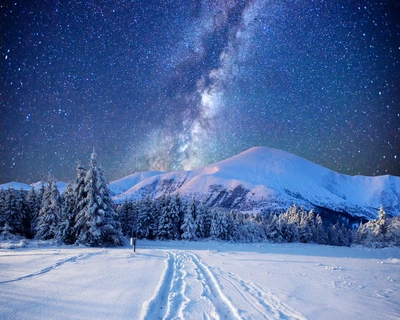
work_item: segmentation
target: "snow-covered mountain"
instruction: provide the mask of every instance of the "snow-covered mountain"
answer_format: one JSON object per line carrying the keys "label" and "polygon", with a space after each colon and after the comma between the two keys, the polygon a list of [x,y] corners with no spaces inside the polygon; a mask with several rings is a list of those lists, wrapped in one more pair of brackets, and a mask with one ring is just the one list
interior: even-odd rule
{"label": "snow-covered mountain", "polygon": [[202,201],[210,206],[241,210],[284,209],[295,203],[308,209],[319,208],[328,211],[342,212],[359,217],[375,218],[381,205],[385,208],[386,212],[392,215],[400,215],[400,177],[387,175],[374,177],[344,175],[330,170],[295,155],[280,150],[264,147],[255,147],[235,156],[217,163],[189,171],[136,173],[127,177],[111,183],[110,187],[115,195],[113,199],[120,203],[125,199],[140,199],[149,194],[153,197],[158,197],[165,193],[178,193],[185,198],[195,196],[197,200]]}
{"label": "snow-covered mountain", "polygon": [[[10,186],[16,190],[20,190],[21,189],[25,191],[29,191],[33,186],[35,190],[39,190],[42,186],[42,182],[40,181],[29,185],[24,183],[16,182],[11,182],[3,184],[0,185],[0,189],[7,190]],[[62,181],[57,181],[56,184],[60,193],[64,193],[67,183]],[[44,186],[47,186],[47,182],[43,183]]]}

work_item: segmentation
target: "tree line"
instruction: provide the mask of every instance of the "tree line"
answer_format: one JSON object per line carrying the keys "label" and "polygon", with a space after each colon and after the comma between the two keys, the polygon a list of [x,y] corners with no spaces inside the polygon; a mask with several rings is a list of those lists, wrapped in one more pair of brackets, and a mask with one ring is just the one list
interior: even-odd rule
{"label": "tree line", "polygon": [[121,229],[115,209],[115,205],[112,199],[101,167],[97,163],[97,155],[93,151],[87,171],[79,164],[77,168],[77,178],[74,185],[68,184],[64,193],[61,195],[55,182],[50,180],[46,186],[42,185],[38,192],[33,188],[26,194],[22,189],[18,191],[10,187],[0,192],[0,224],[3,234],[15,234],[27,237],[43,240],[55,239],[67,244],[80,244],[92,246],[117,246],[123,244]]}
{"label": "tree line", "polygon": [[65,192],[61,195],[55,182],[51,181],[37,190],[33,188],[27,192],[10,188],[0,191],[0,226],[3,238],[9,233],[42,240],[54,239],[65,244],[80,244],[92,246],[122,246],[124,237],[136,237],[140,239],[179,240],[211,239],[242,242],[257,242],[261,241],[314,243],[341,246],[349,246],[353,243],[372,247],[400,246],[400,217],[389,218],[382,207],[379,211],[378,218],[350,229],[344,224],[339,222],[325,226],[319,215],[294,205],[281,214],[268,214],[235,212],[220,208],[210,208],[192,198],[188,201],[182,199],[179,194],[166,195],[153,199],[149,196],[137,201],[127,200],[118,205],[113,202],[103,171],[97,162],[97,155],[92,153],[88,171],[79,164],[77,168],[77,177],[75,183],[67,185]]}

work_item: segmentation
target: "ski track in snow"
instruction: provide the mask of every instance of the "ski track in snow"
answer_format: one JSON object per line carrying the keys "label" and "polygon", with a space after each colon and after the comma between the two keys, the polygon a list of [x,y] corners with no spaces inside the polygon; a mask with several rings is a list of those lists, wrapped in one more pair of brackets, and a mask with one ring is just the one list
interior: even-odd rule
{"label": "ski track in snow", "polygon": [[154,297],[143,305],[143,319],[149,320],[158,319],[193,319],[197,315],[201,315],[200,319],[241,319],[237,310],[223,293],[215,277],[208,268],[193,254],[186,251],[168,251],[167,266],[161,280],[157,291]]}
{"label": "ski track in snow", "polygon": [[69,258],[60,261],[48,267],[44,268],[39,271],[20,277],[13,279],[4,281],[0,281],[0,284],[10,283],[11,282],[15,282],[43,275],[69,262],[75,262],[78,260],[84,260],[96,255],[103,254],[107,252],[106,249],[105,251],[97,252],[93,252],[77,255],[79,256],[73,256]]}
{"label": "ski track in snow", "polygon": [[[166,268],[161,278],[158,289],[152,299],[144,303],[142,309],[142,318],[146,320],[161,319],[195,319],[194,316],[198,315],[198,319],[204,320],[213,319],[267,319],[306,319],[299,314],[292,310],[281,301],[268,289],[241,278],[236,274],[217,267],[213,267],[205,263],[196,255],[187,251],[175,250],[167,250]],[[225,295],[217,277],[225,280],[238,292],[246,306],[246,310],[236,308],[233,302]]]}
{"label": "ski track in snow", "polygon": [[240,310],[242,319],[254,319],[253,315],[249,314],[248,310],[253,310],[257,315],[257,319],[305,319],[303,316],[292,310],[276,297],[272,293],[269,289],[259,286],[259,285],[241,278],[236,274],[217,267],[210,267],[211,270],[216,270],[219,275],[233,286],[239,293],[249,307],[245,310]]}

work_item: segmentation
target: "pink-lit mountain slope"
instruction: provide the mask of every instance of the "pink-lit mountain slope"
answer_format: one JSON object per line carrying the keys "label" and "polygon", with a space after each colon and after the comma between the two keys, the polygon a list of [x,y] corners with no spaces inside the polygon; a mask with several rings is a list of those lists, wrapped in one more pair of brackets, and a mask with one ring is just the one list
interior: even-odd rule
{"label": "pink-lit mountain slope", "polygon": [[295,155],[280,150],[264,147],[255,147],[235,156],[217,163],[193,170],[163,173],[159,172],[138,173],[111,183],[110,187],[115,195],[114,199],[118,202],[128,199],[141,199],[148,194],[152,197],[158,197],[165,193],[173,194],[178,193],[185,198],[195,196],[197,200],[202,201],[210,206],[241,210],[278,210],[285,209],[295,203],[308,209],[315,208],[323,208],[329,211],[344,212],[353,216],[375,218],[381,204],[390,215],[400,215],[400,177],[387,175],[374,177],[360,176],[351,176],[337,173]]}

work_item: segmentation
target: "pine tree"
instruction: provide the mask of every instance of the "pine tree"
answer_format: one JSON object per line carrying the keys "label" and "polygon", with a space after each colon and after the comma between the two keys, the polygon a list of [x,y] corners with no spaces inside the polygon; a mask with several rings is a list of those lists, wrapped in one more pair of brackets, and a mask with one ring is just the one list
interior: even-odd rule
{"label": "pine tree", "polygon": [[6,202],[6,192],[2,187],[0,190],[0,228],[3,228],[6,222],[5,208]]}
{"label": "pine tree", "polygon": [[388,225],[387,220],[387,215],[383,207],[381,206],[378,213],[377,228],[378,228],[377,232],[382,235],[382,238],[383,246],[385,246],[385,238],[387,230]]}
{"label": "pine tree", "polygon": [[71,183],[69,183],[66,187],[63,197],[63,202],[61,214],[61,222],[59,228],[59,235],[63,242],[67,244],[72,244],[76,242],[74,226],[75,225],[76,209],[75,193]]}
{"label": "pine tree", "polygon": [[304,243],[308,243],[313,241],[314,235],[315,232],[313,232],[314,224],[314,218],[312,210],[311,210],[309,214],[304,213],[303,211],[300,215],[300,219],[299,234],[300,242]]}
{"label": "pine tree", "polygon": [[392,218],[387,218],[387,228],[385,236],[385,246],[396,246],[400,247],[400,216],[396,216]]}
{"label": "pine tree", "polygon": [[186,212],[184,218],[184,223],[183,223],[181,228],[183,233],[182,234],[182,239],[189,240],[194,240],[196,237],[196,227],[195,222],[191,208],[189,207]]}
{"label": "pine tree", "polygon": [[21,222],[22,226],[21,235],[22,235],[28,238],[32,238],[34,236],[31,232],[31,214],[27,199],[27,194],[21,187],[18,193],[17,194],[17,209],[20,213],[21,217]]}
{"label": "pine tree", "polygon": [[[169,196],[170,200],[171,214],[172,227],[171,234],[171,239],[175,240],[180,239],[181,234],[180,225],[180,211],[179,213],[180,208],[178,206],[181,204],[176,204],[175,202],[177,199],[178,198],[174,197]],[[180,201],[179,197],[178,202]]]}
{"label": "pine tree", "polygon": [[211,237],[215,239],[228,240],[229,235],[228,230],[229,226],[228,225],[228,218],[226,213],[220,210],[216,210],[213,215],[211,225]]}
{"label": "pine tree", "polygon": [[350,245],[352,241],[352,235],[350,230],[346,228],[344,224],[341,224],[339,228],[340,228],[340,231],[338,235],[338,242],[339,246],[350,246]]}
{"label": "pine tree", "polygon": [[30,213],[30,231],[31,237],[34,237],[36,232],[36,225],[37,219],[41,206],[41,201],[39,201],[37,193],[34,188],[33,186],[29,191],[27,195],[27,203],[28,209]]}
{"label": "pine tree", "polygon": [[196,222],[197,216],[197,208],[196,201],[194,197],[195,196],[193,196],[190,203],[190,209],[192,213],[194,219]]}
{"label": "pine tree", "polygon": [[42,200],[42,206],[39,212],[36,229],[36,238],[43,240],[46,240],[54,238],[58,235],[58,230],[61,217],[61,198],[56,183],[52,181],[50,181],[44,192]]}
{"label": "pine tree", "polygon": [[138,217],[136,230],[138,239],[144,238],[149,239],[155,239],[155,219],[154,215],[155,211],[155,203],[151,200],[150,195],[147,195],[145,199],[141,201],[138,209]]}
{"label": "pine tree", "polygon": [[10,185],[7,190],[5,198],[4,213],[4,217],[5,221],[10,229],[9,232],[14,234],[23,235],[22,215],[20,206],[17,193],[14,188]]}
{"label": "pine tree", "polygon": [[363,240],[364,242],[365,235],[364,230],[364,226],[362,222],[363,221],[361,221],[358,227],[354,232],[354,243],[357,244],[362,244]]}
{"label": "pine tree", "polygon": [[180,196],[178,192],[175,196],[174,202],[173,203],[175,212],[177,213],[178,220],[177,224],[177,228],[179,233],[179,237],[177,238],[180,238],[182,234],[182,228],[181,228],[184,222],[184,218],[186,211],[186,206],[182,201]]}
{"label": "pine tree", "polygon": [[297,210],[297,206],[292,206],[294,207],[289,208],[289,210],[283,214],[279,214],[279,228],[283,239],[288,242],[299,242],[299,237],[298,224],[300,220],[299,217],[299,212],[295,210]]}
{"label": "pine tree", "polygon": [[322,219],[319,214],[318,214],[315,219],[315,239],[316,243],[321,244],[326,244],[327,242],[327,237],[323,224]]}
{"label": "pine tree", "polygon": [[338,222],[337,221],[335,225],[331,224],[330,225],[328,228],[327,233],[327,242],[329,245],[338,246],[339,244],[339,233],[340,231]]}
{"label": "pine tree", "polygon": [[119,223],[120,221],[122,234],[125,236],[130,234],[131,233],[130,216],[131,207],[126,198],[122,204],[118,206],[116,211],[118,216]]}
{"label": "pine tree", "polygon": [[83,193],[85,197],[79,202],[77,207],[81,210],[77,214],[75,227],[77,242],[81,244],[92,246],[109,246],[122,245],[122,236],[120,224],[117,220],[117,215],[115,211],[108,187],[101,168],[97,163],[97,156],[94,151],[91,156],[90,167],[85,177]]}
{"label": "pine tree", "polygon": [[160,202],[161,215],[158,223],[158,227],[157,238],[161,240],[166,240],[173,239],[180,235],[176,229],[177,223],[177,217],[178,219],[177,213],[173,209],[171,197],[169,196],[162,195]]}
{"label": "pine tree", "polygon": [[275,214],[270,214],[268,219],[266,220],[265,227],[264,225],[266,235],[268,240],[275,242],[283,242],[284,239],[283,239],[279,221],[279,217]]}
{"label": "pine tree", "polygon": [[196,221],[195,219],[196,237],[199,238],[208,238],[210,234],[211,222],[211,218],[209,210],[207,209],[205,205],[201,204],[200,204],[196,210],[192,205],[190,206],[191,210],[192,216],[197,212]]}
{"label": "pine tree", "polygon": [[[77,169],[77,176],[74,189],[75,206],[74,204],[75,210],[75,216],[80,212],[82,211],[85,205],[87,194],[85,191],[85,180],[87,173],[83,166],[78,161],[76,171]],[[75,238],[77,238],[81,230],[76,228],[78,227],[74,225]]]}

